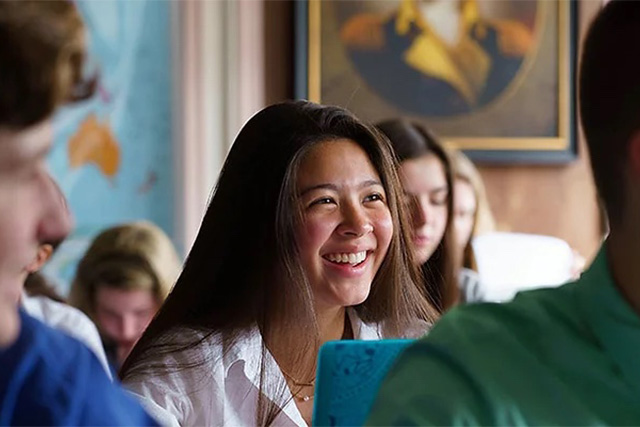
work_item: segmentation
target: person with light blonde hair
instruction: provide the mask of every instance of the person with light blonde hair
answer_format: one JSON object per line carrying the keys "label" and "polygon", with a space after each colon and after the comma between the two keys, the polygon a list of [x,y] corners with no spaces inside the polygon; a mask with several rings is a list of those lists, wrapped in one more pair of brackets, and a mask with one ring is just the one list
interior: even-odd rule
{"label": "person with light blonde hair", "polygon": [[482,178],[472,161],[460,150],[449,149],[454,175],[455,198],[454,203],[454,225],[456,232],[457,249],[462,252],[462,267],[477,271],[477,267],[471,244],[472,239],[479,235],[494,231],[496,226]]}
{"label": "person with light blonde hair", "polygon": [[461,267],[458,277],[462,302],[476,302],[484,299],[483,291],[478,274],[478,268],[472,244],[472,240],[477,236],[495,230],[495,223],[481,175],[469,158],[461,151],[451,148],[449,152],[454,176],[453,227],[455,231],[455,250]]}
{"label": "person with light blonde hair", "polygon": [[70,292],[70,303],[85,312],[96,324],[101,333],[111,366],[116,369],[120,366],[169,293],[180,271],[181,263],[174,247],[168,236],[158,227],[148,222],[135,222],[109,228],[102,232],[95,238],[79,264]]}

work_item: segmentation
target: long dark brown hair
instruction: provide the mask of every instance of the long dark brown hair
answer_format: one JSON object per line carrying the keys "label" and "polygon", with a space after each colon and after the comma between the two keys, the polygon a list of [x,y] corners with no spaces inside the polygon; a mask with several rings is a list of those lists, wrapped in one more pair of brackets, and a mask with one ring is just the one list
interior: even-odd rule
{"label": "long dark brown hair", "polygon": [[[289,348],[288,366],[315,366],[319,340],[312,292],[302,268],[294,233],[301,216],[296,186],[296,175],[303,157],[314,144],[337,139],[350,139],[363,148],[379,175],[387,195],[387,202],[393,221],[394,231],[388,251],[373,281],[369,297],[354,309],[363,321],[380,324],[386,337],[400,337],[416,326],[416,322],[433,322],[438,314],[420,290],[420,279],[409,248],[410,237],[400,193],[400,185],[391,148],[384,137],[343,109],[299,101],[271,105],[255,115],[242,129],[229,152],[210,203],[181,275],[165,303],[123,365],[120,375],[125,380],[170,369],[161,362],[154,363],[158,356],[198,347],[205,339],[195,339],[185,345],[174,345],[178,340],[176,328],[196,330],[204,333],[205,338],[215,334],[228,350],[245,331],[258,326],[264,341],[261,364],[260,391],[268,386],[265,358],[267,349]],[[269,425],[280,412],[280,408],[260,393],[256,417],[257,425]],[[310,372],[295,372],[299,378],[309,377]]]}
{"label": "long dark brown hair", "polygon": [[459,299],[459,290],[457,280],[459,261],[456,256],[453,222],[453,174],[450,160],[444,149],[433,134],[422,125],[403,119],[395,119],[378,123],[376,127],[389,139],[397,157],[400,162],[421,157],[427,155],[435,155],[442,163],[448,188],[447,202],[447,222],[442,240],[432,255],[422,266],[422,271],[427,295],[435,306],[442,312],[454,305]]}

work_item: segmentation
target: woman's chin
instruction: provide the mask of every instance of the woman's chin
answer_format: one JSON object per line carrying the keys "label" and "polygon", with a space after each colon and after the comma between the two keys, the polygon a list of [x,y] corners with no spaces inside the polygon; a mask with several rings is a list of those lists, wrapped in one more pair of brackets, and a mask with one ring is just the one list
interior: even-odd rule
{"label": "woman's chin", "polygon": [[419,265],[421,265],[427,262],[432,255],[435,250],[435,248],[428,246],[424,246],[426,247],[418,247],[414,249],[414,256],[415,262]]}
{"label": "woman's chin", "polygon": [[366,287],[368,288],[356,291],[352,289],[350,292],[344,292],[337,294],[332,295],[327,304],[321,304],[327,308],[332,307],[335,309],[342,308],[346,308],[359,305],[366,301],[370,293],[370,287]]}

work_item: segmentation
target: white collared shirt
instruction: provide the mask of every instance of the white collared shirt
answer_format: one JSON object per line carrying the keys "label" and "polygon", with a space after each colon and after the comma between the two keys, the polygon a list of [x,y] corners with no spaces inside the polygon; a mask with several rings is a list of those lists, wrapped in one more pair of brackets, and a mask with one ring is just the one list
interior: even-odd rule
{"label": "white collared shirt", "polygon": [[[208,360],[200,367],[127,381],[124,384],[142,404],[149,414],[153,416],[162,426],[246,426],[255,425],[259,389],[260,365],[263,341],[259,330],[255,328],[241,336],[233,347],[224,356],[222,344],[213,337],[208,338],[194,350],[201,353],[206,349]],[[274,425],[291,426],[307,426],[287,388],[283,397],[287,403],[274,421]],[[348,311],[355,339],[372,340],[382,339],[380,326],[366,324],[360,320],[353,310]],[[179,366],[194,361],[194,353],[185,351],[165,357],[161,360],[173,366]],[[284,383],[285,379],[272,356],[267,351],[265,362],[268,366],[268,372],[278,373],[277,381]],[[263,391],[268,398],[275,402],[279,401],[270,396],[268,389]]]}
{"label": "white collared shirt", "polygon": [[21,298],[21,304],[26,313],[53,328],[61,331],[80,341],[90,349],[95,355],[103,366],[108,377],[111,379],[111,374],[102,342],[98,331],[94,323],[81,311],[74,307],[53,300],[44,296],[30,296],[24,291]]}

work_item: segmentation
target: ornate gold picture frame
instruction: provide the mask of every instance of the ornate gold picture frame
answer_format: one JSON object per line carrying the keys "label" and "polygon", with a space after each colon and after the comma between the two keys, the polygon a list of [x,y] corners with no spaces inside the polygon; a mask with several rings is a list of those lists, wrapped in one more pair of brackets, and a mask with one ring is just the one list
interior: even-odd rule
{"label": "ornate gold picture frame", "polygon": [[573,74],[575,61],[576,3],[568,0],[430,0],[308,0],[296,2],[296,96],[317,102],[343,106],[370,123],[399,116],[424,123],[446,142],[464,150],[475,160],[492,163],[562,163],[576,158]]}

